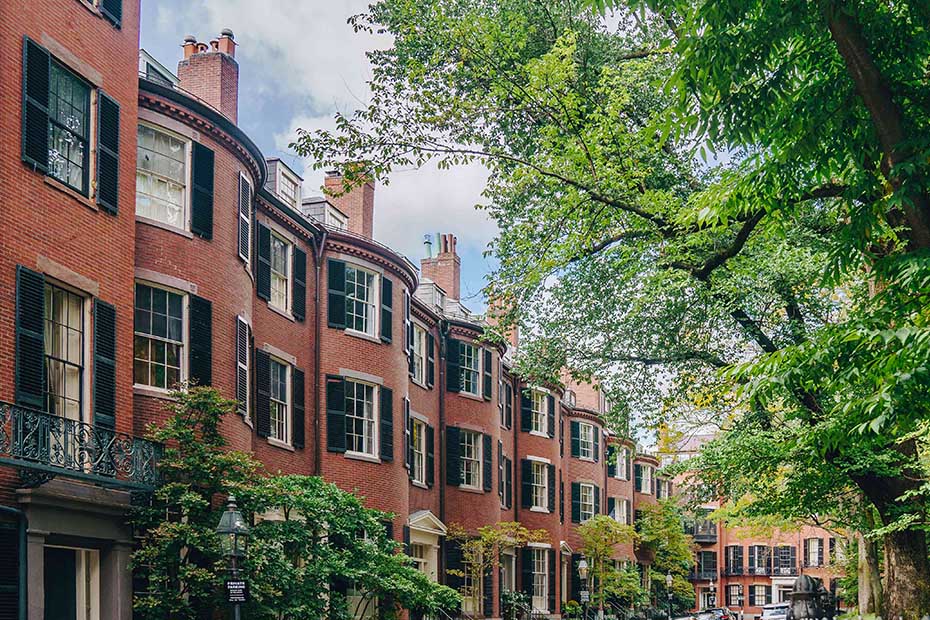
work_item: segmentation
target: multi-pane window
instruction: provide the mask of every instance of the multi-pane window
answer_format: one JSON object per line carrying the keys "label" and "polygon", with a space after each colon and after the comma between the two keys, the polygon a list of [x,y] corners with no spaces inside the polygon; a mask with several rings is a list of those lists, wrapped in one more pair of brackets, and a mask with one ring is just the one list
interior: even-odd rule
{"label": "multi-pane window", "polygon": [[475,345],[463,342],[461,345],[461,391],[472,395],[479,396],[481,389],[480,374],[481,376],[481,350]]}
{"label": "multi-pane window", "polygon": [[771,569],[771,551],[769,547],[764,545],[753,545],[749,547],[748,562],[748,569],[750,574],[765,575],[769,573]]}
{"label": "multi-pane window", "polygon": [[533,609],[537,611],[548,611],[549,574],[548,567],[548,549],[533,549]]}
{"label": "multi-pane window", "polygon": [[422,544],[410,544],[410,556],[416,569],[425,574],[429,574],[429,569],[426,554],[426,546]]}
{"label": "multi-pane window", "polygon": [[282,173],[279,178],[279,194],[284,202],[295,209],[299,207],[299,184],[286,174]]}
{"label": "multi-pane window", "polygon": [[413,354],[413,379],[420,384],[425,384],[426,380],[427,336],[425,329],[415,324],[413,327],[413,332],[414,338],[412,356]]}
{"label": "multi-pane window", "polygon": [[615,513],[614,518],[619,522],[626,525],[631,525],[629,522],[631,514],[630,513],[630,503],[628,499],[617,499],[615,502]]}
{"label": "multi-pane window", "polygon": [[804,540],[804,562],[806,566],[821,566],[824,562],[823,553],[823,546],[822,539],[818,538],[809,538]]}
{"label": "multi-pane window", "polygon": [[86,195],[88,191],[89,165],[90,86],[54,60],[51,64],[49,88],[48,130],[49,138],[48,170],[49,174],[63,183]]}
{"label": "multi-pane window", "polygon": [[593,425],[584,423],[579,423],[579,457],[583,459],[593,460],[594,456],[595,436],[595,428]]}
{"label": "multi-pane window", "polygon": [[480,433],[469,431],[462,431],[460,436],[461,448],[461,476],[462,486],[473,488],[482,488],[482,483],[481,461],[482,437]]}
{"label": "multi-pane window", "polygon": [[182,229],[187,227],[186,205],[187,201],[186,183],[187,179],[187,141],[160,130],[140,124],[137,129],[136,211],[137,215],[161,222]]}
{"label": "multi-pane window", "polygon": [[779,545],[774,548],[773,559],[773,574],[780,575],[790,575],[796,573],[796,548],[788,545]]}
{"label": "multi-pane window", "polygon": [[170,388],[182,380],[183,316],[183,295],[148,285],[137,283],[135,287],[134,335],[134,380],[136,384],[165,389]]}
{"label": "multi-pane window", "polygon": [[532,501],[532,508],[543,509],[548,510],[548,472],[546,464],[541,462],[531,461],[532,491],[531,497]]}
{"label": "multi-pane window", "polygon": [[539,433],[547,433],[548,427],[548,401],[547,396],[544,392],[534,390],[532,393],[532,404],[531,431]]}
{"label": "multi-pane window", "polygon": [[270,267],[271,287],[270,303],[280,309],[287,311],[289,298],[289,260],[290,244],[275,234],[270,235]]}
{"label": "multi-pane window", "polygon": [[413,457],[412,466],[412,480],[425,485],[426,479],[425,424],[417,419],[412,421],[411,437]]}
{"label": "multi-pane window", "polygon": [[742,584],[727,584],[726,599],[726,605],[735,607],[739,606],[741,607],[743,603],[742,596]]}
{"label": "multi-pane window", "polygon": [[579,486],[580,509],[579,516],[582,523],[595,516],[595,492],[593,484],[581,483]]}
{"label": "multi-pane window", "polygon": [[84,326],[83,297],[54,285],[45,283],[45,361],[47,377],[46,408],[47,412],[75,420],[82,419],[84,351]]}
{"label": "multi-pane window", "polygon": [[271,358],[270,363],[270,438],[287,443],[289,442],[288,415],[288,365]]}
{"label": "multi-pane window", "polygon": [[616,470],[618,479],[625,480],[630,480],[630,450],[626,446],[617,451],[617,465]]}
{"label": "multi-pane window", "polygon": [[372,335],[376,333],[377,297],[376,292],[376,274],[351,265],[346,265],[346,312],[347,328],[365,334]]}
{"label": "multi-pane window", "polygon": [[769,594],[769,586],[761,584],[754,584],[750,586],[750,597],[749,606],[761,606],[766,604],[770,601]]}
{"label": "multi-pane window", "polygon": [[653,491],[653,470],[652,466],[637,464],[633,467],[636,471],[635,484],[636,491],[645,494],[651,494]]}
{"label": "multi-pane window", "polygon": [[346,425],[347,451],[374,456],[376,454],[375,433],[374,386],[369,384],[351,381],[346,381]]}

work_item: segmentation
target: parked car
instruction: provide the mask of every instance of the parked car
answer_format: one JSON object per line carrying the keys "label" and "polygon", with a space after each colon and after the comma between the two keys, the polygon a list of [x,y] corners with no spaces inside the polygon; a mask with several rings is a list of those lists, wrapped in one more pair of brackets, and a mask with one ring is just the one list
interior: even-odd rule
{"label": "parked car", "polygon": [[699,612],[696,616],[696,620],[737,620],[736,614],[727,608],[708,608]]}
{"label": "parked car", "polygon": [[762,613],[761,620],[786,620],[789,609],[789,602],[782,602],[778,603],[767,604],[762,606]]}

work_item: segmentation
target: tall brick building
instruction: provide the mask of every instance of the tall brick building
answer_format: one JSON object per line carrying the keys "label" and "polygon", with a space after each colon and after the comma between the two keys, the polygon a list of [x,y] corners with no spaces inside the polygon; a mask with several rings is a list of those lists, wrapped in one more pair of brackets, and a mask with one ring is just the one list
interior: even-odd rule
{"label": "tall brick building", "polygon": [[[375,187],[373,181],[337,198],[301,198],[301,177],[278,159],[267,159],[238,125],[239,74],[234,33],[227,30],[206,44],[187,37],[176,75],[139,49],[139,5],[135,0],[32,0],[2,14],[0,217],[4,233],[0,254],[0,553],[0,618],[126,620],[131,617],[132,582],[129,561],[133,540],[126,518],[134,492],[148,492],[155,481],[159,447],[142,438],[146,425],[163,419],[171,387],[184,381],[213,386],[239,405],[222,429],[232,448],[249,451],[274,472],[318,475],[364,497],[367,505],[396,514],[391,530],[430,577],[458,587],[462,553],[444,537],[452,523],[471,529],[509,519],[549,531],[549,540],[503,554],[501,571],[482,582],[478,616],[499,617],[502,590],[525,590],[540,614],[558,615],[563,601],[577,597],[578,523],[605,511],[630,524],[640,503],[655,501],[657,461],[604,429],[605,401],[591,385],[528,386],[511,372],[511,349],[481,340],[488,325],[459,302],[460,264],[453,234],[440,235],[437,256],[427,255],[418,266],[374,239]],[[620,551],[617,560],[649,564],[630,547]],[[340,187],[339,172],[331,172],[325,185]]]}

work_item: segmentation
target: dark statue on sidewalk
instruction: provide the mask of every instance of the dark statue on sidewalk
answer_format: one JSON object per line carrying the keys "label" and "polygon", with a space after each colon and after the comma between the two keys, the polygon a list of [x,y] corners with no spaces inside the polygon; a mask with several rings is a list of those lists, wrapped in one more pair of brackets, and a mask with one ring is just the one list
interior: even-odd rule
{"label": "dark statue on sidewalk", "polygon": [[836,614],[835,598],[824,586],[822,580],[808,575],[801,575],[795,581],[790,597],[790,604],[786,620],[796,620],[834,618]]}

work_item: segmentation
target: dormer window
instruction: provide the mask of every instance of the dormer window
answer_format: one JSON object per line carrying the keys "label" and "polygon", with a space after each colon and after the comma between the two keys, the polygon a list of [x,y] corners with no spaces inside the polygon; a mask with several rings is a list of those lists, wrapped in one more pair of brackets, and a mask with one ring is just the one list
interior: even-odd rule
{"label": "dormer window", "polygon": [[289,206],[296,209],[299,203],[300,186],[297,180],[293,178],[282,169],[280,172],[279,185],[279,197]]}
{"label": "dormer window", "polygon": [[327,204],[324,215],[324,224],[328,227],[345,230],[348,226],[348,218],[347,216],[330,205]]}

